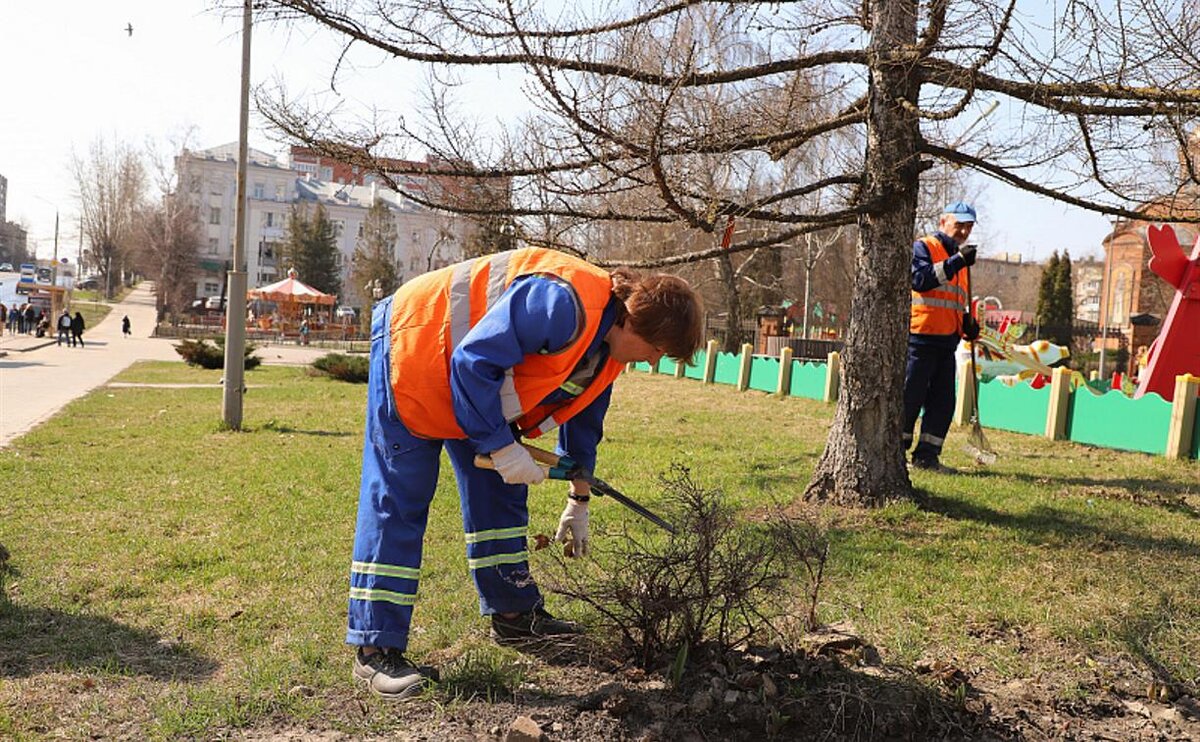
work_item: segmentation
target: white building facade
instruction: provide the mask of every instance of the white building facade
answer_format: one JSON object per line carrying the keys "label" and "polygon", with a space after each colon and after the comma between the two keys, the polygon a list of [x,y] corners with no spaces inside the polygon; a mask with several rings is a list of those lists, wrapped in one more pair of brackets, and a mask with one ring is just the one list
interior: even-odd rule
{"label": "white building facade", "polygon": [[[401,281],[463,259],[464,246],[475,225],[467,218],[422,207],[389,190],[371,186],[348,185],[315,178],[311,172],[299,173],[269,154],[251,149],[247,171],[247,270],[250,289],[273,282],[285,276],[287,267],[280,262],[280,248],[285,239],[287,222],[293,206],[310,209],[322,204],[335,227],[343,290],[340,303],[363,307],[361,287],[352,287],[349,274],[352,256],[370,205],[377,199],[387,204],[395,220],[397,239],[392,251]],[[232,265],[236,210],[237,148],[235,143],[201,151],[186,151],[175,160],[182,188],[198,207],[203,235],[198,258],[197,297],[220,296],[225,270]]]}

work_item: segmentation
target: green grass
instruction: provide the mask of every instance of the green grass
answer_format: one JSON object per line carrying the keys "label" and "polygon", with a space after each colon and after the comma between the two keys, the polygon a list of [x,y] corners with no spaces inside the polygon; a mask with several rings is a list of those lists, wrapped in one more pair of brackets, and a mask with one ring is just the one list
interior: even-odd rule
{"label": "green grass", "polygon": [[[365,389],[282,366],[248,371],[243,433],[221,431],[221,389],[100,388],[0,453],[0,540],[12,554],[0,585],[0,736],[104,735],[169,738],[276,725],[339,730],[352,735],[399,731],[396,712],[372,703],[372,715],[357,711],[361,691],[348,682],[350,652],[343,644],[348,566],[356,511]],[[929,505],[899,505],[872,512],[821,509],[833,541],[820,614],[824,621],[847,619],[892,662],[950,656],[1008,677],[1028,677],[1080,656],[1122,656],[1194,684],[1200,674],[1200,477],[1198,464],[1099,450],[1016,435],[988,433],[1002,458],[990,469],[975,472],[959,449],[966,433],[955,430],[948,441],[946,464],[964,468],[962,475],[915,473]],[[675,461],[690,466],[698,484],[719,488],[748,509],[797,500],[821,451],[832,408],[818,403],[634,373],[619,379],[597,473],[649,507],[660,503],[657,476]],[[457,497],[448,463],[430,517],[412,650],[421,660],[441,664],[446,677],[438,702],[506,697],[525,682],[552,682],[555,669],[489,644],[466,567]],[[144,363],[117,377],[120,382],[216,383],[221,372],[185,368],[181,363]],[[531,533],[552,533],[563,501],[558,485],[534,490]],[[641,524],[614,503],[600,499],[593,507],[593,522]],[[550,598],[553,611],[585,619],[578,609]]]}
{"label": "green grass", "polygon": [[77,299],[71,303],[71,311],[72,315],[78,311],[83,315],[85,323],[85,328],[92,329],[112,311],[112,306],[108,303],[84,301]]}

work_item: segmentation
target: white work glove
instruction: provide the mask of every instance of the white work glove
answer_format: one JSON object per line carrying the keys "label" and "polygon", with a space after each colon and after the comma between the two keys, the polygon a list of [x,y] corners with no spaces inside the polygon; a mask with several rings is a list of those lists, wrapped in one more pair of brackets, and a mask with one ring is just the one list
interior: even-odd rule
{"label": "white work glove", "polygon": [[497,470],[505,483],[512,485],[519,484],[538,484],[545,480],[547,474],[534,460],[528,450],[516,442],[490,453],[490,457]]}
{"label": "white work glove", "polygon": [[569,557],[585,557],[589,551],[589,508],[587,502],[581,502],[571,499],[567,504],[560,519],[554,541],[564,543],[564,554]]}

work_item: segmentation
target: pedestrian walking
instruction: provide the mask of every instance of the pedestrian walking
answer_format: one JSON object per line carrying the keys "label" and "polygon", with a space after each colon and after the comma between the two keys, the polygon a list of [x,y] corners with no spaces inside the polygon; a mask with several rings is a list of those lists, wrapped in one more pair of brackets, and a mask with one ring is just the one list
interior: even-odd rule
{"label": "pedestrian walking", "polygon": [[85,329],[85,322],[81,312],[77,311],[74,316],[71,323],[72,343],[73,348],[77,343],[79,347],[84,347],[83,337],[83,333]]}
{"label": "pedestrian walking", "polygon": [[71,344],[71,335],[72,319],[68,310],[64,309],[57,321],[57,345],[62,346],[65,342],[69,347]]}
{"label": "pedestrian walking", "polygon": [[954,354],[962,337],[972,341],[979,336],[979,325],[970,313],[967,275],[976,258],[976,247],[965,244],[976,221],[976,212],[969,204],[960,201],[945,206],[936,234],[923,237],[914,243],[911,270],[912,293],[908,355],[904,392],[904,415],[902,433],[906,451],[912,443],[917,416],[922,414],[921,433],[912,455],[912,466],[923,469],[942,470],[940,456],[954,411],[956,362]]}
{"label": "pedestrian walking", "polygon": [[122,330],[123,336],[127,337],[131,336],[131,323],[129,318],[126,314],[122,319]]}
{"label": "pedestrian walking", "polygon": [[8,311],[6,306],[0,301],[0,336],[3,336],[5,326],[7,322],[8,316]]}
{"label": "pedestrian walking", "polygon": [[[703,314],[699,298],[685,280],[669,275],[642,275],[621,268],[611,273],[565,253],[539,248],[526,248],[482,257],[425,274],[375,305],[372,322],[368,399],[360,497],[350,579],[347,643],[358,647],[352,673],[375,693],[395,701],[413,696],[436,677],[434,669],[417,666],[405,656],[422,560],[422,545],[430,504],[437,488],[439,460],[444,447],[456,473],[467,547],[467,563],[494,637],[500,642],[575,633],[579,628],[548,613],[527,565],[528,485],[544,481],[545,473],[520,443],[520,437],[536,437],[559,426],[558,449],[591,471],[615,380],[628,362],[644,361],[654,366],[665,355],[686,362],[703,341]],[[588,483],[571,481],[555,540],[571,544],[570,557],[588,554]],[[489,454],[495,469],[476,468],[474,458]]]}

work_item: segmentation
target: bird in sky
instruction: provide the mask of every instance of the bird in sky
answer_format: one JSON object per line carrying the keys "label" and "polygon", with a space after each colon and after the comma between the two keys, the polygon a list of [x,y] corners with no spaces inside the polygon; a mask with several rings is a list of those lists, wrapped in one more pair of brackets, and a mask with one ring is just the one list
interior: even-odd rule
{"label": "bird in sky", "polygon": [[131,37],[133,32],[133,28],[131,23],[128,23],[124,30],[128,33],[126,34]]}

